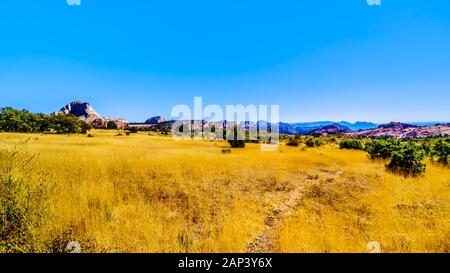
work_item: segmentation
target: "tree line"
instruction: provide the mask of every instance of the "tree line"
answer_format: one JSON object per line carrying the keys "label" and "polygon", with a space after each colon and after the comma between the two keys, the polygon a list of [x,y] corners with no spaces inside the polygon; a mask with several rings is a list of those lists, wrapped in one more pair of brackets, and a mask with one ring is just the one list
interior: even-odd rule
{"label": "tree line", "polygon": [[86,133],[91,127],[74,115],[48,115],[40,113],[32,113],[26,110],[19,110],[9,107],[5,108],[0,108],[0,132],[32,133],[44,133],[67,134]]}

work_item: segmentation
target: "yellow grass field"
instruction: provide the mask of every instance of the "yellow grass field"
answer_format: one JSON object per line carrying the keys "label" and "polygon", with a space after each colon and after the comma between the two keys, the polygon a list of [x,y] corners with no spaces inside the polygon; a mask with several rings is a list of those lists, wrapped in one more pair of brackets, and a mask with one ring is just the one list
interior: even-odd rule
{"label": "yellow grass field", "polygon": [[379,242],[382,252],[450,252],[450,169],[428,162],[426,175],[418,178],[406,178],[385,172],[384,162],[374,162],[368,158],[365,152],[340,150],[331,145],[319,148],[290,147],[283,145],[275,152],[261,152],[258,145],[249,143],[245,149],[232,149],[231,153],[222,153],[222,148],[228,148],[227,142],[191,141],[175,141],[171,137],[151,136],[143,133],[126,136],[114,136],[118,132],[93,131],[93,139],[82,135],[60,136],[0,133],[0,146],[7,146],[29,139],[26,148],[27,152],[37,155],[33,167],[44,174],[51,185],[51,214],[38,233],[43,240],[56,243],[74,240],[80,242],[83,252],[355,252],[370,252],[366,245],[373,241]]}

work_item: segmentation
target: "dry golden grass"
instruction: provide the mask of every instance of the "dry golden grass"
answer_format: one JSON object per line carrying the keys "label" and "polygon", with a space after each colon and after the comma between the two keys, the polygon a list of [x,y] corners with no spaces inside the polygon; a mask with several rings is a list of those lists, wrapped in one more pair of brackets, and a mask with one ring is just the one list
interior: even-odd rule
{"label": "dry golden grass", "polygon": [[[62,136],[48,135],[0,134],[0,144],[8,145],[30,138],[27,148],[29,152],[39,155],[36,161],[38,169],[48,173],[48,179],[54,183],[52,217],[40,232],[47,241],[54,241],[65,234],[71,240],[80,240],[83,251],[132,252],[244,252],[259,234],[271,231],[270,252],[368,252],[366,246],[369,241],[379,241],[384,252],[450,252],[450,170],[430,163],[424,177],[407,179],[384,172],[383,162],[373,162],[361,151],[343,151],[330,147],[305,149],[283,146],[276,152],[261,152],[258,145],[249,145],[244,149],[233,149],[230,154],[223,154],[221,149],[227,146],[225,142],[193,141],[175,141],[171,138],[141,134],[117,137],[113,132],[95,131],[93,139],[82,135]],[[279,209],[287,204],[277,226],[268,224],[268,219]]]}

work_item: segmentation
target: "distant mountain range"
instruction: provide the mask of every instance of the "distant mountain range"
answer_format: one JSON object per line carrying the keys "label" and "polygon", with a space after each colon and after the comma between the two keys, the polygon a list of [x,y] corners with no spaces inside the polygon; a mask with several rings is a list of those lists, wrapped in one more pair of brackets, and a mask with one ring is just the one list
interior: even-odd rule
{"label": "distant mountain range", "polygon": [[280,133],[287,134],[300,134],[302,135],[309,134],[317,130],[323,129],[324,127],[332,125],[340,129],[341,132],[348,131],[353,131],[366,130],[376,128],[380,125],[374,123],[368,122],[361,122],[361,121],[353,123],[348,122],[344,121],[339,122],[325,121],[320,121],[318,122],[291,123],[286,123],[280,122]]}
{"label": "distant mountain range", "polygon": [[[345,121],[336,122],[328,121],[317,121],[319,122],[279,123],[279,130],[280,134],[296,134],[305,135],[318,134],[322,135],[337,134],[345,134],[351,136],[376,137],[391,136],[404,138],[417,137],[425,137],[450,134],[450,124],[439,124],[439,122],[420,122],[407,124],[396,122],[381,125],[370,122],[360,121],[353,123]],[[171,124],[174,122],[166,121],[163,117],[159,116],[152,117],[141,123],[131,123],[124,119],[105,118],[98,114],[91,105],[90,103],[81,101],[74,101],[65,106],[53,114],[71,114],[78,117],[87,123],[94,126],[103,126],[112,121],[116,123],[119,128],[124,128],[137,125],[146,126],[150,126],[160,124]],[[257,129],[262,122],[267,123],[269,128],[271,124],[264,121],[255,122],[244,122],[239,126],[246,126],[246,128]],[[204,126],[206,122],[202,121],[195,121],[196,126]],[[215,125],[223,124],[223,120],[219,122],[214,122]]]}

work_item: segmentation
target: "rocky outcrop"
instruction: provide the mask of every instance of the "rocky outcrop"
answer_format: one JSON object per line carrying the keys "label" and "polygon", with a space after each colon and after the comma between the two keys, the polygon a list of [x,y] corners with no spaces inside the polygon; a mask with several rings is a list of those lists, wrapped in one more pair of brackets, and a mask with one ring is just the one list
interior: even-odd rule
{"label": "rocky outcrop", "polygon": [[120,119],[104,117],[100,116],[94,109],[90,103],[81,101],[74,101],[65,106],[58,111],[53,114],[73,115],[76,116],[88,124],[94,127],[99,128],[106,128],[109,122],[114,122],[118,129],[123,129],[127,128],[129,122],[125,119]]}
{"label": "rocky outcrop", "polygon": [[159,116],[154,116],[156,117],[152,117],[145,121],[145,124],[154,125],[154,124],[158,124],[162,123],[166,121],[163,117]]}
{"label": "rocky outcrop", "polygon": [[315,130],[309,134],[313,134],[328,135],[339,134],[347,132],[351,131],[350,130],[348,127],[337,124],[330,124],[332,125],[323,126],[322,128]]}
{"label": "rocky outcrop", "polygon": [[61,114],[68,115],[70,114],[78,117],[82,120],[91,125],[97,123],[101,123],[105,120],[94,110],[90,103],[79,101],[74,101],[65,106],[58,111],[53,114]]}

